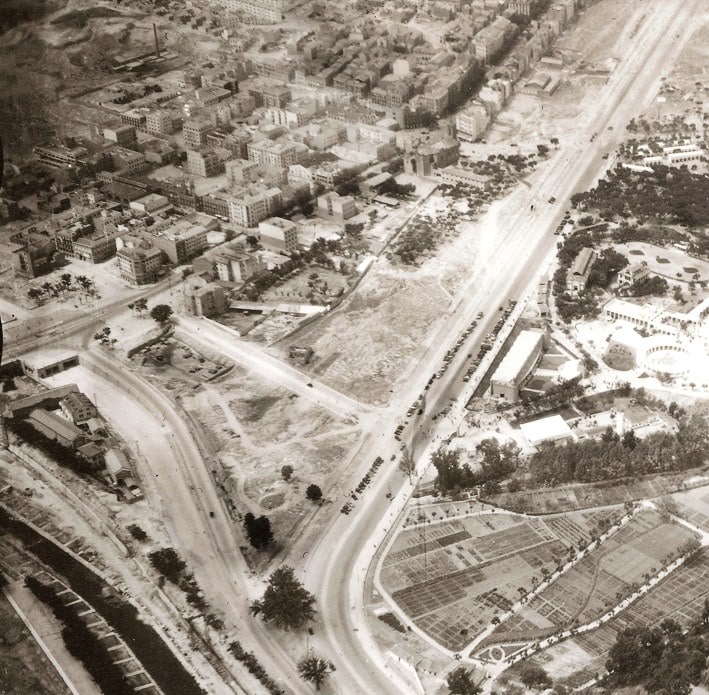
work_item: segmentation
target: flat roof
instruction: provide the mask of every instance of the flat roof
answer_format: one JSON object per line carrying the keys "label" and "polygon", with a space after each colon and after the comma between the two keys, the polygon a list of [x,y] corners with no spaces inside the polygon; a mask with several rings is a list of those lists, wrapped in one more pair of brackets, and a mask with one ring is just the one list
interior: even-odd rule
{"label": "flat roof", "polygon": [[567,437],[573,439],[573,432],[562,416],[557,414],[519,425],[525,437],[531,445],[545,441],[558,439]]}
{"label": "flat roof", "polygon": [[528,357],[536,348],[543,338],[543,334],[541,332],[529,330],[523,330],[517,337],[515,341],[503,359],[498,366],[492,377],[493,381],[506,383],[515,379],[518,375]]}

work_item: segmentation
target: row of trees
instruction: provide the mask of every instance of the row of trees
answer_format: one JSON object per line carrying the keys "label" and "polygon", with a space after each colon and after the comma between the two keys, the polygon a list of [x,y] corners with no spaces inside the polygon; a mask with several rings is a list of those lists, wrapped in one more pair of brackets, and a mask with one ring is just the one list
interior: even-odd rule
{"label": "row of trees", "polygon": [[653,433],[642,439],[637,439],[632,431],[626,433],[621,439],[610,427],[600,440],[587,440],[556,446],[552,443],[544,443],[529,460],[529,469],[533,479],[538,485],[556,485],[572,481],[593,482],[639,476],[646,474],[689,469],[703,465],[709,441],[706,419],[696,414],[680,421],[678,433],[663,432]]}
{"label": "row of trees", "polygon": [[40,303],[46,301],[51,298],[65,297],[68,292],[74,290],[80,290],[86,295],[92,297],[96,295],[95,285],[94,281],[87,277],[82,275],[74,277],[68,273],[63,273],[57,283],[52,283],[48,281],[37,287],[30,287],[27,292],[28,298],[36,303]]}

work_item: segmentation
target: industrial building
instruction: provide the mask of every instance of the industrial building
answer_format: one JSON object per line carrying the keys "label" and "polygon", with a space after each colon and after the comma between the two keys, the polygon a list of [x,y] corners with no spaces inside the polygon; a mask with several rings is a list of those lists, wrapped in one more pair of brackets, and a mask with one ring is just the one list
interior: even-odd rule
{"label": "industrial building", "polygon": [[538,331],[525,330],[520,333],[492,376],[491,383],[491,396],[503,398],[512,403],[519,401],[519,391],[529,377],[543,355],[544,341],[544,334]]}

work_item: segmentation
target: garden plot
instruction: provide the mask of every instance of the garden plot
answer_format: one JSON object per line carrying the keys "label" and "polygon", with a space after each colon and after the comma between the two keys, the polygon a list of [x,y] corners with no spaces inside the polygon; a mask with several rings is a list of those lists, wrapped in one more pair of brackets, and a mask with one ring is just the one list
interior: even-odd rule
{"label": "garden plot", "polygon": [[621,504],[628,501],[658,498],[683,488],[684,482],[697,472],[689,471],[657,476],[649,476],[636,480],[619,483],[614,482],[612,487],[605,483],[584,483],[564,485],[551,489],[543,488],[489,496],[490,500],[497,506],[516,512],[538,514],[550,513]]}
{"label": "garden plot", "polygon": [[604,666],[610,649],[615,642],[619,632],[628,627],[657,626],[666,618],[673,619],[686,627],[699,618],[704,608],[704,600],[709,594],[709,557],[705,550],[702,555],[678,568],[652,590],[640,598],[611,621],[596,629],[556,644],[529,658],[569,686],[576,687],[585,683],[598,674],[606,673]]}
{"label": "garden plot", "polygon": [[680,553],[681,546],[695,536],[692,532],[677,524],[663,521],[658,512],[643,511],[534,598],[513,617],[500,625],[489,642],[538,639],[567,628],[587,624],[600,617],[647,581]]}
{"label": "garden plot", "polygon": [[520,517],[502,514],[481,513],[477,515],[431,523],[423,520],[413,528],[403,529],[395,539],[383,562],[380,576],[383,586],[402,610],[432,637],[450,649],[460,649],[482,630],[499,614],[507,610],[566,557],[569,545],[584,539],[587,543],[598,530],[599,513],[571,514],[546,520]]}
{"label": "garden plot", "polygon": [[709,533],[709,487],[704,486],[690,491],[679,493],[672,495],[672,499],[677,507],[677,514],[704,531]]}

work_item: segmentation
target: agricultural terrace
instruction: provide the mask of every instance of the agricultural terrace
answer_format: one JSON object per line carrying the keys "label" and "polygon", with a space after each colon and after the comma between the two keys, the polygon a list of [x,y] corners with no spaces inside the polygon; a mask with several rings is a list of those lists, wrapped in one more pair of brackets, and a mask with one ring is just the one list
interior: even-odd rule
{"label": "agricultural terrace", "polygon": [[577,687],[586,683],[599,674],[604,674],[608,653],[621,631],[629,627],[655,627],[666,619],[673,619],[683,626],[691,624],[700,617],[704,609],[704,602],[709,596],[709,553],[705,550],[701,554],[682,565],[648,593],[644,595],[617,616],[597,629],[558,643],[515,665],[514,670],[531,661],[542,667],[549,673],[553,673],[557,680],[571,687]]}
{"label": "agricultural terrace", "polygon": [[591,623],[602,616],[683,553],[683,546],[695,537],[692,531],[674,522],[664,520],[659,512],[652,510],[642,510],[628,523],[592,550],[570,569],[532,599],[514,616],[500,625],[485,644],[541,639],[559,631]]}
{"label": "agricultural terrace", "polygon": [[425,632],[449,649],[460,650],[478,634],[553,571],[564,564],[571,549],[587,544],[602,534],[614,518],[622,517],[622,508],[573,513],[543,519],[493,512],[481,512],[462,518],[444,518],[436,522],[430,509],[414,527],[402,528],[383,559],[380,577],[382,587],[404,613]]}

